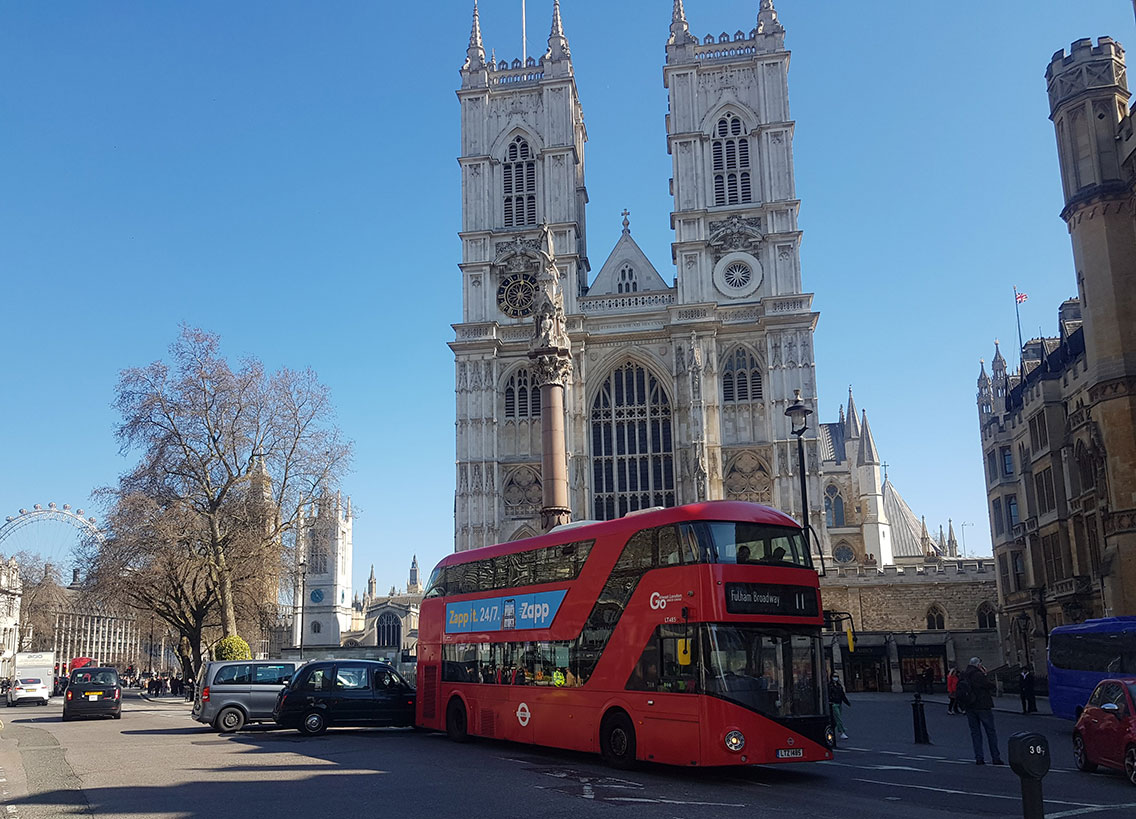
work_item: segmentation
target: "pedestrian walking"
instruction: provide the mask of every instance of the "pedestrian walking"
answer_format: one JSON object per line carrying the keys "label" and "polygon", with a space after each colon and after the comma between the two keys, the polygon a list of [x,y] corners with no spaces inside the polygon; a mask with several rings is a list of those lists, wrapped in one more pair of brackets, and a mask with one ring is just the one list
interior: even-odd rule
{"label": "pedestrian walking", "polygon": [[1032,667],[1027,665],[1022,668],[1019,683],[1020,696],[1022,709],[1022,714],[1032,713],[1036,713],[1037,709],[1035,689],[1035,682]]}
{"label": "pedestrian walking", "polygon": [[979,657],[972,657],[967,667],[960,678],[956,694],[960,702],[966,710],[972,741],[976,765],[985,765],[982,740],[984,730],[994,766],[1004,764],[1000,754],[993,714],[993,697],[994,685],[989,679]]}
{"label": "pedestrian walking", "polygon": [[831,709],[835,732],[840,739],[847,739],[848,735],[846,733],[842,718],[842,710],[844,705],[851,706],[838,675],[834,672],[828,686],[829,705]]}
{"label": "pedestrian walking", "polygon": [[961,713],[961,707],[958,701],[957,692],[959,677],[957,666],[952,666],[946,678],[946,686],[949,700],[947,714],[957,714]]}

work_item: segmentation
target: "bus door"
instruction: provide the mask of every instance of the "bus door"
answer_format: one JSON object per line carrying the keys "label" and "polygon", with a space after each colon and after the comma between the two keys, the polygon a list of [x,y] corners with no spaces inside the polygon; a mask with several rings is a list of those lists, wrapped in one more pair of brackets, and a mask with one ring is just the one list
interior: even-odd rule
{"label": "bus door", "polygon": [[627,684],[627,694],[637,712],[634,716],[640,736],[637,740],[641,752],[653,761],[683,765],[696,764],[699,756],[699,686],[700,672],[697,628],[678,625],[664,625],[658,627],[645,648]]}
{"label": "bus door", "polygon": [[528,642],[498,644],[495,648],[501,649],[499,690],[501,694],[496,710],[496,721],[497,736],[513,741],[533,743],[535,696],[539,689],[534,684],[534,667],[536,663],[536,643]]}

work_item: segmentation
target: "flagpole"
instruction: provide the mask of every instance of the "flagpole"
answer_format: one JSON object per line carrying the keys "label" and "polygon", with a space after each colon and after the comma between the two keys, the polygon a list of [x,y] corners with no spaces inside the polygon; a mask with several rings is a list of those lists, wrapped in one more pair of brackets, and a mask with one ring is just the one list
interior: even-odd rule
{"label": "flagpole", "polygon": [[525,0],[521,0],[522,22],[522,66],[527,65],[527,48],[526,5]]}
{"label": "flagpole", "polygon": [[1025,375],[1024,370],[1024,343],[1023,345],[1020,317],[1020,304],[1022,300],[1015,286],[1014,291],[1015,310],[1017,322],[1017,326],[1019,341],[1019,370],[1020,376],[1024,379]]}

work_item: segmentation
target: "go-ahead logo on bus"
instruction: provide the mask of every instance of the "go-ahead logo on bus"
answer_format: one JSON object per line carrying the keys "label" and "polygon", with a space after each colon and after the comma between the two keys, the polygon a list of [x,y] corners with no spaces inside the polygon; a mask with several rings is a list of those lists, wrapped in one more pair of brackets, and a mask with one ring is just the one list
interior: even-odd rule
{"label": "go-ahead logo on bus", "polygon": [[675,602],[681,600],[682,595],[677,593],[669,594],[661,594],[657,592],[653,592],[650,596],[649,601],[650,609],[657,610],[665,609],[668,603]]}
{"label": "go-ahead logo on bus", "polygon": [[446,633],[487,632],[546,628],[552,623],[567,590],[554,591],[489,598],[446,604]]}

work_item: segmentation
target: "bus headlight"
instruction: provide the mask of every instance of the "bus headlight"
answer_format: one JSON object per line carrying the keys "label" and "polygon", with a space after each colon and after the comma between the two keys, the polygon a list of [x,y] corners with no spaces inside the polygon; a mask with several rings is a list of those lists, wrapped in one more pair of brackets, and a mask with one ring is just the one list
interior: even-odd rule
{"label": "bus headlight", "polygon": [[836,739],[833,727],[830,724],[825,731],[825,739],[827,747],[831,748],[835,747],[835,741]]}
{"label": "bus headlight", "polygon": [[733,730],[726,734],[724,741],[726,747],[729,751],[736,752],[741,751],[745,745],[745,737],[739,730]]}

